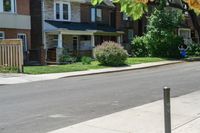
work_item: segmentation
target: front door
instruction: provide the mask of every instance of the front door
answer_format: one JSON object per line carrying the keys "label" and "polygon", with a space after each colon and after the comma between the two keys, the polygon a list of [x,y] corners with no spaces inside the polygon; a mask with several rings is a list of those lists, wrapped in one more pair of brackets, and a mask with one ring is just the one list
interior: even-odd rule
{"label": "front door", "polygon": [[28,43],[26,34],[22,33],[19,33],[17,36],[17,38],[22,40],[23,48],[24,62],[27,63],[28,61]]}

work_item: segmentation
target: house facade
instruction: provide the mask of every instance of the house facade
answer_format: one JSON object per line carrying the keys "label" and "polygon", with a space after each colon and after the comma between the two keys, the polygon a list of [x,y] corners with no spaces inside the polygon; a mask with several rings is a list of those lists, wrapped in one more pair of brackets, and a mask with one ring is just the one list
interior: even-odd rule
{"label": "house facade", "polygon": [[31,22],[29,2],[31,2],[28,0],[1,0],[0,3],[0,39],[15,39],[17,38],[22,39],[23,45],[24,59],[25,63],[28,62],[29,56],[29,52],[28,52],[31,46],[31,34],[30,36],[31,28]]}
{"label": "house facade", "polygon": [[[38,42],[33,42],[35,43],[43,47],[43,54],[44,58],[48,62],[59,62],[59,58],[64,51],[71,55],[76,56],[80,56],[84,55],[93,56],[93,51],[95,47],[100,44],[104,41],[109,40],[115,41],[121,43],[122,41],[122,36],[124,32],[116,28],[116,13],[115,6],[110,2],[106,2],[96,7],[92,6],[90,0],[44,0],[41,2],[34,0],[31,5],[33,6],[32,15],[32,28],[37,26],[42,27],[42,31],[39,31],[39,29],[32,29],[32,33],[33,41],[37,41],[37,39],[34,39],[35,35],[37,34],[42,36],[42,41]],[[34,6],[39,6],[35,3],[42,3],[40,4],[42,15],[40,16],[35,15]],[[40,20],[41,24],[40,25],[35,23],[36,19]],[[41,38],[38,37],[39,41]]]}
{"label": "house facade", "polygon": [[[95,47],[96,46],[107,40],[115,41],[123,45],[127,49],[129,49],[130,44],[134,36],[140,36],[144,34],[146,30],[147,21],[145,17],[137,21],[134,21],[125,14],[121,13],[119,5],[113,5],[113,2],[105,1],[103,4],[93,7],[90,0],[30,0],[31,14],[31,27],[32,25],[31,33],[32,37],[30,53],[30,60],[35,60],[40,61],[41,64],[45,64],[47,62],[59,62],[59,59],[63,52],[64,51],[73,56],[79,57],[85,55],[90,56],[94,56],[93,52]],[[183,36],[186,41],[196,38],[196,32],[191,25],[191,19],[188,17],[185,22],[185,28],[184,26],[178,29],[177,32],[180,36]]]}

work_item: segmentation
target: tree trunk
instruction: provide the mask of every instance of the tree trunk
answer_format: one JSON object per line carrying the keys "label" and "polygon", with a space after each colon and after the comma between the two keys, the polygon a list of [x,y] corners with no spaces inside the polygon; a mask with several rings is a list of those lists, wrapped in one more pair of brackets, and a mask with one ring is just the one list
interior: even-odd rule
{"label": "tree trunk", "polygon": [[199,22],[198,17],[194,11],[193,10],[189,10],[188,12],[190,16],[194,27],[198,34],[198,43],[200,40],[200,26]]}

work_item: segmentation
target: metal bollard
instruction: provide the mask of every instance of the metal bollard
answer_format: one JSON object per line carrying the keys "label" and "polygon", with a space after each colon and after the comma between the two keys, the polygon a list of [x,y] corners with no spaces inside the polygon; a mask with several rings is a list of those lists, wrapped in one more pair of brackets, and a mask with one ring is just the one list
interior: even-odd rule
{"label": "metal bollard", "polygon": [[165,133],[171,133],[171,116],[170,101],[170,88],[166,87],[165,86],[163,90],[164,96],[164,113],[165,127]]}

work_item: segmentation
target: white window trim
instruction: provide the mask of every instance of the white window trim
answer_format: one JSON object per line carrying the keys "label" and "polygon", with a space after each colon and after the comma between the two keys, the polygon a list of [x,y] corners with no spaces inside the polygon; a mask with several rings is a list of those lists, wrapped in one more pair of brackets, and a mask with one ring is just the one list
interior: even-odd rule
{"label": "white window trim", "polygon": [[[96,9],[96,21],[101,22],[103,18],[103,10],[99,8]],[[98,9],[100,12],[99,11],[100,14],[100,18],[102,19],[98,20],[97,21],[98,16],[99,18],[98,13]]]}
{"label": "white window trim", "polygon": [[25,40],[26,38],[25,43],[25,51],[28,51],[28,41],[27,34],[25,33],[18,33],[17,36],[18,39],[20,35],[21,36],[25,36]]}
{"label": "white window trim", "polygon": [[187,28],[180,28],[179,27],[178,32],[179,37],[181,35],[181,31],[189,31],[189,36],[190,34],[189,38],[191,38],[191,29]]}
{"label": "white window trim", "polygon": [[0,34],[4,35],[1,37],[3,38],[0,38],[1,39],[5,39],[5,32],[1,31],[0,30]]}
{"label": "white window trim", "polygon": [[9,12],[4,11],[3,2],[3,0],[0,0],[0,13],[17,13],[17,5],[16,0],[11,0],[11,11]]}
{"label": "white window trim", "polygon": [[191,44],[192,42],[191,33],[191,29],[187,28],[180,28],[179,27],[178,32],[179,37],[181,35],[181,31],[189,31],[189,37],[187,38],[183,38],[185,44]]}
{"label": "white window trim", "polygon": [[[54,20],[59,21],[71,21],[71,6],[70,2],[55,1],[54,1]],[[68,6],[68,16],[69,14],[68,19],[64,19],[63,16],[63,4],[67,4]],[[56,16],[56,4],[59,4],[60,6],[60,13],[59,11],[60,15],[60,19],[57,19]]]}
{"label": "white window trim", "polygon": [[[103,9],[99,8],[92,7],[90,10],[91,20],[91,22],[102,22],[103,20]],[[97,17],[98,10],[102,11],[100,12],[101,18],[101,20],[97,20],[98,16]]]}
{"label": "white window trim", "polygon": [[96,22],[96,9],[94,8],[89,9],[92,11],[90,11],[91,17],[91,22]]}

